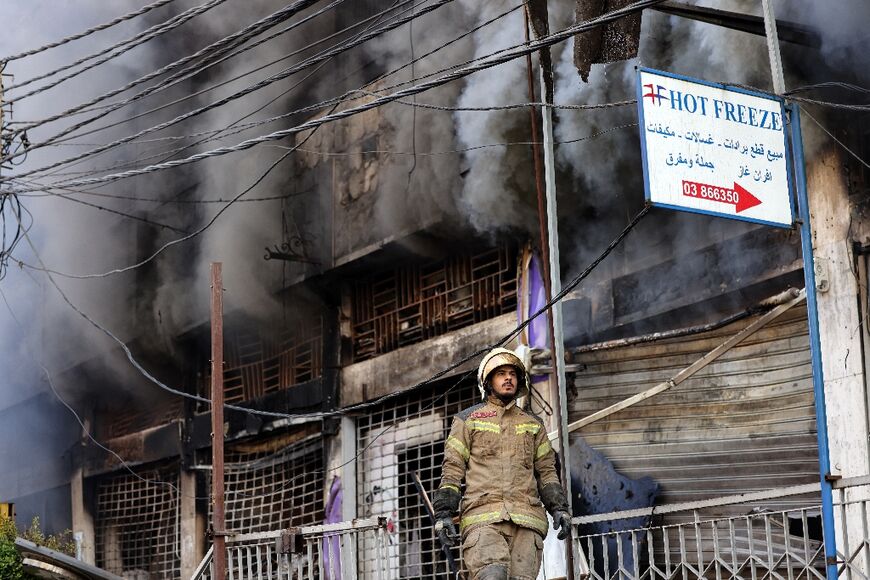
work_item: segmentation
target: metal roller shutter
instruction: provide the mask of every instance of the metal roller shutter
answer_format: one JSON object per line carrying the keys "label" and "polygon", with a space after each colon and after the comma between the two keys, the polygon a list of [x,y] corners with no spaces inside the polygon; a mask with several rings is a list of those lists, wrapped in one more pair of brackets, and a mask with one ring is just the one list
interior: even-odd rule
{"label": "metal roller shutter", "polygon": [[[685,382],[672,389],[580,429],[573,434],[582,436],[590,445],[605,455],[623,475],[634,478],[650,476],[660,485],[659,505],[714,497],[818,481],[818,459],[809,342],[805,307],[796,306],[751,336]],[[704,334],[576,355],[580,370],[575,374],[576,397],[569,406],[570,421],[577,420],[670,378],[752,322],[752,318]],[[805,505],[810,498],[794,497],[765,502],[765,508]]]}

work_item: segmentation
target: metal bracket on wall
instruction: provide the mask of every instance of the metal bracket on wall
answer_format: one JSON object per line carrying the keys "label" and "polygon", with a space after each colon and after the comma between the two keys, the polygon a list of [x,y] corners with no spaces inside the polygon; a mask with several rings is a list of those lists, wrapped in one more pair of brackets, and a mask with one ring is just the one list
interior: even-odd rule
{"label": "metal bracket on wall", "polygon": [[265,250],[264,260],[281,260],[319,265],[320,261],[311,260],[305,256],[305,241],[302,237],[296,236],[292,236],[289,240],[274,246],[272,248],[266,247]]}
{"label": "metal bracket on wall", "polygon": [[821,293],[827,292],[830,288],[830,282],[828,273],[827,260],[820,257],[815,257],[814,263],[814,267],[816,282],[816,290]]}

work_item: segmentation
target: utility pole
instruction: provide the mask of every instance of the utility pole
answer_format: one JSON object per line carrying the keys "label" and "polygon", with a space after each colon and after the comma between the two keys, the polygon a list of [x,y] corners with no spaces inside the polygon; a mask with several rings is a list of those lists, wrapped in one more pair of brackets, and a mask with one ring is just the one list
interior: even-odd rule
{"label": "utility pole", "polygon": [[5,127],[5,111],[3,75],[3,71],[5,70],[5,62],[0,65],[0,175],[2,175],[2,157],[5,156],[4,140],[3,136]]}
{"label": "utility pole", "polygon": [[[553,338],[552,358],[556,372],[557,388],[556,395],[557,420],[557,430],[559,434],[559,448],[561,456],[561,473],[565,488],[569,512],[573,517],[573,494],[570,467],[570,452],[569,433],[567,427],[567,393],[562,308],[562,303],[559,299],[551,307]],[[541,112],[543,120],[542,126],[543,130],[547,227],[549,252],[549,269],[551,300],[562,291],[561,281],[555,175],[555,167],[552,112],[551,106],[543,106]],[[572,534],[568,539],[566,547],[568,580],[575,579],[575,563],[579,560]],[[548,104],[552,103],[553,95],[547,82],[547,72],[541,67],[541,93],[542,101]]]}
{"label": "utility pole", "polygon": [[212,532],[213,536],[213,578],[224,580],[226,573],[226,563],[224,495],[224,419],[223,414],[224,402],[223,379],[223,349],[222,264],[214,261],[211,265],[211,339],[212,361],[211,399],[212,433],[212,490],[213,512]]}

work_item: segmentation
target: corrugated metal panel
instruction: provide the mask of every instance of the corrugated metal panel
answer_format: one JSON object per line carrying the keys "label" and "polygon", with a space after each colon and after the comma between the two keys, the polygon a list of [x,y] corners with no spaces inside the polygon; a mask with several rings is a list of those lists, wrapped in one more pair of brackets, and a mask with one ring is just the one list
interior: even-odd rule
{"label": "corrugated metal panel", "polygon": [[[796,306],[679,386],[578,430],[588,443],[608,457],[622,474],[634,478],[650,476],[661,485],[659,504],[702,499],[743,492],[818,481],[818,461],[808,333],[805,307]],[[676,339],[578,355],[574,359],[584,369],[576,373],[576,398],[570,403],[569,420],[576,420],[666,380],[755,320],[751,318],[712,332]],[[807,498],[792,498],[764,504],[768,507],[805,504]]]}

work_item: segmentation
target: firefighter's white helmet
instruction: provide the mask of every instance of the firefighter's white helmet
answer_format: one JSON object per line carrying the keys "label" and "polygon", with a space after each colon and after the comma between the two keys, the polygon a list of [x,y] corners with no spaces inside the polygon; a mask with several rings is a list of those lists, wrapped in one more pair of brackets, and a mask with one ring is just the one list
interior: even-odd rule
{"label": "firefighter's white helmet", "polygon": [[478,386],[482,399],[486,399],[487,394],[486,389],[487,382],[491,373],[497,368],[504,365],[510,365],[516,367],[517,371],[517,397],[527,396],[529,392],[529,383],[530,379],[525,366],[521,358],[513,351],[503,348],[495,348],[484,356],[479,366],[477,376]]}

